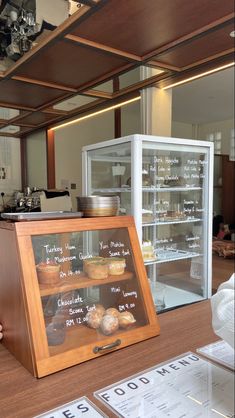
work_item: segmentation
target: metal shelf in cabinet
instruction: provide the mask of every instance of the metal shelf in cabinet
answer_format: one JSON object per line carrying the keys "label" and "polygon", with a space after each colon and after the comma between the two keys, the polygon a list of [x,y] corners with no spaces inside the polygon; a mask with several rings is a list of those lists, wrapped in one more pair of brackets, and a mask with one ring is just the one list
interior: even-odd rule
{"label": "metal shelf in cabinet", "polygon": [[183,251],[182,250],[168,251],[166,249],[166,252],[165,250],[161,259],[161,255],[157,254],[157,259],[152,261],[145,261],[144,264],[147,265],[158,264],[163,263],[180,260],[185,259],[187,259],[201,256],[203,254],[198,253]]}
{"label": "metal shelf in cabinet", "polygon": [[92,190],[92,194],[95,193],[116,193],[127,192],[131,192],[131,188],[127,187],[123,187],[119,188],[110,188],[98,189],[94,189]]}
{"label": "metal shelf in cabinet", "polygon": [[163,225],[179,224],[192,223],[197,222],[201,222],[204,220],[200,218],[195,218],[193,219],[176,220],[168,221],[159,221],[147,223],[143,223],[142,226],[143,227]]}
{"label": "metal shelf in cabinet", "polygon": [[178,192],[193,191],[202,190],[202,187],[192,186],[194,187],[187,187],[183,186],[185,187],[142,187],[142,191],[145,192]]}

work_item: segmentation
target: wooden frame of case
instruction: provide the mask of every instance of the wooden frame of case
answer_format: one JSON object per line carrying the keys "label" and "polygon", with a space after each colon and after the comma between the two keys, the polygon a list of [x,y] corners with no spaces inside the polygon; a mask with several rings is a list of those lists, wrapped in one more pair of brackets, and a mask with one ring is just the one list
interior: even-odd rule
{"label": "wooden frame of case", "polygon": [[[133,218],[129,216],[124,217],[94,218],[22,222],[0,222],[0,238],[2,250],[0,256],[0,267],[1,271],[0,284],[0,317],[3,324],[4,332],[3,343],[16,358],[36,377],[41,377],[104,354],[103,352],[96,354],[92,351],[96,342],[85,344],[81,347],[70,349],[59,354],[51,355],[49,351],[41,302],[41,297],[46,294],[51,294],[71,290],[71,287],[50,287],[49,293],[45,290],[40,289],[37,277],[31,235],[58,234],[85,231],[127,228],[132,250],[133,263],[138,274],[138,283],[142,295],[144,308],[148,324],[143,326],[119,332],[118,337],[121,341],[120,345],[111,350],[115,350],[152,337],[158,335],[160,330],[144,265]],[[113,343],[114,336],[110,335],[99,340],[99,344],[109,345]],[[73,289],[84,288],[92,285],[84,283],[73,285]],[[101,280],[92,280],[97,285],[102,284]],[[115,280],[110,279],[110,283]]]}

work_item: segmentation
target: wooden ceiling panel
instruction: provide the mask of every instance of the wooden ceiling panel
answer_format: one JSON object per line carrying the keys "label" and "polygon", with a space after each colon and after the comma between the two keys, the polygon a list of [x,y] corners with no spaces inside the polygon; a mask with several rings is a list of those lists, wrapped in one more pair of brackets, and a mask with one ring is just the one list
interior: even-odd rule
{"label": "wooden ceiling panel", "polygon": [[32,112],[31,114],[21,119],[18,119],[17,122],[18,125],[30,125],[37,126],[43,124],[47,122],[50,122],[58,117],[58,115],[46,113],[38,112]]}
{"label": "wooden ceiling panel", "polygon": [[162,63],[168,65],[173,65],[182,68],[190,66],[203,60],[209,60],[209,58],[217,55],[224,54],[226,50],[228,52],[234,48],[234,39],[229,36],[230,32],[234,30],[234,27],[232,23],[230,23],[218,29],[208,33],[195,39],[185,43],[165,53],[158,55],[156,59]]}
{"label": "wooden ceiling panel", "polygon": [[105,5],[88,19],[81,22],[77,28],[71,34],[79,36],[111,47],[142,56],[155,49],[187,34],[197,30],[229,14],[234,12],[234,4],[233,0],[198,0],[194,1],[182,0],[109,0]]}
{"label": "wooden ceiling panel", "polygon": [[[231,23],[234,16],[234,0],[147,0],[89,0],[88,4],[95,5],[89,12],[84,6],[81,11],[76,13],[43,41],[17,61],[8,72],[0,74],[0,106],[19,108],[27,112],[12,121],[15,126],[18,121],[22,128],[18,136],[23,136],[29,132],[43,126],[49,126],[56,121],[67,118],[73,115],[91,111],[95,107],[105,107],[111,100],[124,97],[129,93],[147,86],[147,79],[141,84],[132,86],[115,93],[114,97],[106,92],[94,92],[97,85],[146,63],[169,70],[153,80],[160,87],[182,78],[192,73],[197,74],[207,65],[215,66],[218,60],[222,65],[230,58],[234,40],[228,35],[234,29]],[[102,99],[75,109],[73,112],[60,112],[52,106],[79,94],[88,91]],[[6,124],[0,120],[1,127]]]}
{"label": "wooden ceiling panel", "polygon": [[65,92],[56,89],[48,88],[41,86],[33,84],[26,83],[9,79],[11,80],[4,80],[0,82],[0,103],[8,103],[12,107],[30,109],[37,108],[44,105],[53,100],[64,98]]}
{"label": "wooden ceiling panel", "polygon": [[102,76],[116,70],[119,71],[122,67],[126,65],[128,61],[113,55],[98,51],[96,49],[80,45],[75,42],[66,40],[60,40],[59,42],[35,55],[30,61],[20,66],[15,73],[16,76],[31,78],[45,82],[71,87],[76,89],[88,83],[93,81]]}

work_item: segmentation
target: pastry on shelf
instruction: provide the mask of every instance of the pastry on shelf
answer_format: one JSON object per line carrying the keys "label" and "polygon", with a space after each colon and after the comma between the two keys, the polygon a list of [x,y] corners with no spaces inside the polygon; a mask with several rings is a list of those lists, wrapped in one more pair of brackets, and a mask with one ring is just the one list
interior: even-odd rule
{"label": "pastry on shelf", "polygon": [[101,313],[102,315],[102,317],[105,313],[105,307],[104,309],[103,305],[99,304],[97,304],[96,303],[95,308],[96,311]]}
{"label": "pastry on shelf", "polygon": [[36,268],[38,280],[40,284],[52,285],[57,284],[60,282],[60,265],[52,261],[48,262],[50,263],[44,263],[42,262],[36,265]]}
{"label": "pastry on shelf", "polygon": [[152,182],[150,176],[147,174],[142,174],[142,186],[144,187],[148,187],[152,186]]}
{"label": "pastry on shelf", "polygon": [[164,216],[162,220],[167,221],[178,220],[182,220],[186,218],[186,216],[184,212],[172,210],[168,210]]}
{"label": "pastry on shelf", "polygon": [[154,219],[153,212],[152,210],[148,210],[143,208],[142,211],[142,221],[143,223],[152,222]]}
{"label": "pastry on shelf", "polygon": [[95,257],[88,258],[83,260],[83,270],[86,274],[87,272],[87,265],[93,263],[97,263],[95,262],[103,260],[103,258],[99,256],[95,256]]}
{"label": "pastry on shelf", "polygon": [[101,332],[105,335],[110,335],[117,331],[119,327],[119,322],[118,318],[114,316],[109,314],[105,314],[102,319],[100,326],[100,328]]}
{"label": "pastry on shelf", "polygon": [[120,313],[119,314],[118,319],[119,323],[119,327],[125,329],[126,329],[132,326],[136,321],[132,313],[127,311],[125,311]]}
{"label": "pastry on shelf", "polygon": [[180,176],[170,176],[173,178],[165,179],[164,182],[164,186],[171,187],[185,187],[186,185],[186,183],[184,178]]}
{"label": "pastry on shelf", "polygon": [[105,314],[110,315],[111,315],[118,318],[120,313],[119,312],[116,308],[108,308],[105,312]]}
{"label": "pastry on shelf", "polygon": [[157,258],[154,251],[154,248],[151,241],[149,240],[147,241],[143,241],[142,246],[142,252],[143,258],[145,262],[150,261],[155,261]]}
{"label": "pastry on shelf", "polygon": [[103,316],[103,313],[100,311],[94,310],[87,312],[85,319],[87,324],[90,328],[97,329],[100,327]]}
{"label": "pastry on shelf", "polygon": [[125,259],[124,258],[112,257],[108,259],[106,259],[107,265],[108,263],[109,274],[112,275],[120,275],[124,273],[126,265]]}
{"label": "pastry on shelf", "polygon": [[93,262],[86,265],[86,272],[89,278],[92,279],[97,280],[104,279],[108,278],[109,272],[109,266],[105,259],[101,259],[103,260]]}

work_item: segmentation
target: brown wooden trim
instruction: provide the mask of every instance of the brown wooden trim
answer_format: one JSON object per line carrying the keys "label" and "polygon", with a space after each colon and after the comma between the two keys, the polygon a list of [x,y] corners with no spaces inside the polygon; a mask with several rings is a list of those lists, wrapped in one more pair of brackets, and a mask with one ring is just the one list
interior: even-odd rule
{"label": "brown wooden trim", "polygon": [[[134,68],[136,67],[132,64],[128,63],[121,67],[101,76],[97,79],[95,81],[95,85],[94,84],[94,80],[87,83],[79,87],[78,91],[77,89],[77,94],[81,94],[82,93],[91,87],[93,88],[96,85],[98,85],[103,82],[110,80],[115,75],[126,72],[126,71]],[[58,98],[53,100],[50,102],[41,106],[34,110],[40,111],[44,110],[46,108],[53,106],[53,105],[61,102],[74,96],[73,94],[69,95],[69,94],[62,96],[58,101]]]}
{"label": "brown wooden trim", "polygon": [[222,214],[226,223],[230,224],[234,224],[235,202],[235,193],[234,189],[235,171],[235,162],[229,160],[229,155],[221,155],[222,163],[222,179],[223,183],[222,188],[222,197],[221,201],[222,205]]}
{"label": "brown wooden trim", "polygon": [[66,115],[70,112],[67,111],[51,108],[50,107],[45,109],[41,112],[47,114],[54,114],[59,116],[62,115]]}
{"label": "brown wooden trim", "polygon": [[14,134],[6,132],[0,132],[0,136],[4,137],[8,137],[13,138],[11,137],[18,138],[19,138],[20,131],[15,133]]}
{"label": "brown wooden trim", "polygon": [[70,111],[68,114],[67,112],[64,114],[62,113],[56,117],[52,120],[44,122],[36,127],[34,125],[34,128],[29,132],[35,132],[43,128],[47,128],[51,129],[54,126],[60,122],[64,122],[69,121],[76,116],[81,115],[79,114],[83,115],[84,113],[88,114],[89,113],[100,105],[104,103],[106,104],[107,102],[101,99],[97,100]]}
{"label": "brown wooden trim", "polygon": [[[36,125],[23,123],[19,121],[16,122],[12,123],[10,123],[10,125],[29,128],[34,128],[35,126]],[[23,120],[23,117],[22,118]]]}
{"label": "brown wooden trim", "polygon": [[168,85],[179,82],[186,79],[197,75],[217,68],[218,67],[228,64],[233,61],[234,61],[234,55],[232,54],[228,54],[228,55],[220,57],[212,61],[206,63],[202,65],[196,67],[190,68],[177,74],[172,74],[165,78],[155,83],[156,87],[161,88],[167,87]]}
{"label": "brown wooden trim", "polygon": [[[24,114],[21,113],[15,117],[8,120],[7,119],[8,124],[15,124],[15,122],[21,119],[22,119],[27,116],[33,113],[31,111],[29,112],[26,111]],[[16,110],[18,110],[17,108]]]}
{"label": "brown wooden trim", "polygon": [[55,187],[55,152],[54,135],[54,131],[50,129],[48,129],[46,135],[47,133],[47,185],[48,189],[54,189]]}
{"label": "brown wooden trim", "polygon": [[144,64],[147,66],[154,67],[160,68],[158,69],[169,70],[179,72],[181,71],[181,68],[171,65],[167,63],[166,64],[161,62],[162,61],[153,60],[151,60]]}
{"label": "brown wooden trim", "polygon": [[86,5],[90,7],[94,7],[97,3],[97,0],[83,0],[79,1],[79,3]]}
{"label": "brown wooden trim", "polygon": [[56,104],[58,104],[64,101],[64,100],[71,99],[69,98],[74,97],[74,93],[72,94],[66,93],[66,94],[60,97],[58,101],[58,98],[54,99],[49,102],[46,103],[39,107],[34,110],[37,111],[42,111],[42,112],[46,109],[51,108]]}
{"label": "brown wooden trim", "polygon": [[[76,111],[73,116],[72,118],[72,114],[70,120],[68,117],[60,118],[62,119],[56,121],[57,125],[61,123],[61,124],[64,123],[69,122],[75,119],[75,116],[80,117],[82,117],[90,114],[94,112],[99,111],[111,106],[116,105],[123,102],[125,100],[130,100],[136,97],[136,92],[132,92],[130,93],[125,95],[125,97],[118,97],[114,99],[113,99],[107,103],[107,101],[101,101],[98,103],[93,102],[93,106],[83,110],[84,111]],[[53,123],[50,123],[50,129],[53,125]]]}
{"label": "brown wooden trim", "polygon": [[119,56],[128,60],[133,61],[141,62],[141,57],[137,55],[130,53],[114,48],[108,46],[97,42],[91,41],[87,39],[73,35],[69,34],[65,36],[65,39],[78,43],[78,44],[88,46],[97,50],[103,51],[110,54]]}
{"label": "brown wooden trim", "polygon": [[214,55],[206,58],[202,60],[195,62],[194,63],[184,67],[180,70],[182,71],[199,66],[199,65],[207,63],[215,59],[225,56],[229,54],[234,53],[235,49],[235,48],[230,48],[232,49],[229,49]]}
{"label": "brown wooden trim", "polygon": [[169,74],[165,72],[158,75],[153,76],[139,82],[135,83],[132,85],[124,88],[113,94],[113,97],[116,98],[122,96],[131,92],[138,91],[151,85],[154,84],[160,80],[162,80],[170,75]]}
{"label": "brown wooden trim", "polygon": [[224,16],[221,18],[192,32],[177,39],[150,52],[142,57],[142,60],[150,60],[156,55],[164,54],[167,51],[171,50],[176,47],[193,39],[193,40],[205,35],[209,32],[214,31],[221,27],[222,26],[229,24],[234,19],[235,13],[233,12],[228,15]]}
{"label": "brown wooden trim", "polygon": [[113,96],[113,94],[108,92],[106,92],[94,89],[93,90],[89,90],[83,91],[84,92],[80,95],[90,96],[100,98],[111,99]]}
{"label": "brown wooden trim", "polygon": [[[114,128],[115,138],[117,138],[121,137],[121,108],[118,108],[114,110]],[[113,80],[113,91],[114,93],[119,91],[120,84],[119,79],[119,77],[115,77]]]}
{"label": "brown wooden trim", "polygon": [[27,138],[24,136],[20,138],[20,148],[21,166],[21,179],[22,191],[26,187],[28,182],[27,174],[27,153],[26,144]]}
{"label": "brown wooden trim", "polygon": [[13,76],[12,79],[15,80],[23,82],[37,85],[47,87],[64,91],[72,92],[76,93],[76,89],[72,88],[66,86],[48,82],[46,82],[39,80],[29,78],[20,76]]}
{"label": "brown wooden trim", "polygon": [[32,112],[36,110],[33,108],[19,105],[15,106],[15,105],[3,102],[0,102],[0,106],[3,107],[4,107],[17,110],[23,110]]}
{"label": "brown wooden trim", "polygon": [[[136,66],[132,64],[129,63],[124,65],[118,69],[115,69],[101,76],[97,79],[95,81],[95,85],[99,85],[100,83],[105,82],[111,80],[113,76],[116,76],[126,72],[127,71],[136,68]],[[83,92],[91,87],[94,88],[96,87],[94,85],[93,87],[94,80],[90,82],[89,82],[82,86],[81,85],[77,92],[78,93]]]}

